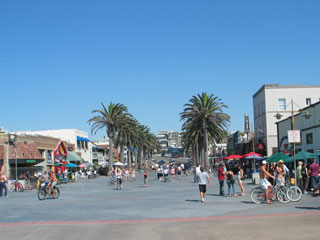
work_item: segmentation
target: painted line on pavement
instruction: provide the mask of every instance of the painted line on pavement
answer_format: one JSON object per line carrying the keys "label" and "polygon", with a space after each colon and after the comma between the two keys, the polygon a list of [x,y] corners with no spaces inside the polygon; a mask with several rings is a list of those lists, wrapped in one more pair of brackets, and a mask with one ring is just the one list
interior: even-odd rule
{"label": "painted line on pavement", "polygon": [[97,224],[118,224],[141,223],[152,223],[175,222],[191,222],[212,221],[235,220],[240,220],[260,218],[284,217],[295,216],[303,216],[320,215],[320,211],[312,211],[308,212],[290,213],[268,214],[247,215],[239,216],[215,216],[205,217],[183,218],[175,218],[153,219],[148,219],[126,220],[106,220],[72,221],[48,221],[26,222],[16,222],[0,223],[0,227],[3,226],[22,226],[45,225],[74,225]]}

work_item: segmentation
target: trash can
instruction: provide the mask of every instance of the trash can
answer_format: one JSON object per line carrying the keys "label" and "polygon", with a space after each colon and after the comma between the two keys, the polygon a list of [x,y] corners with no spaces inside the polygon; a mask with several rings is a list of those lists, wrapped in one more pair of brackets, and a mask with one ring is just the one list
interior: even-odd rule
{"label": "trash can", "polygon": [[256,185],[259,185],[260,183],[260,179],[259,172],[256,172],[252,173],[252,183]]}

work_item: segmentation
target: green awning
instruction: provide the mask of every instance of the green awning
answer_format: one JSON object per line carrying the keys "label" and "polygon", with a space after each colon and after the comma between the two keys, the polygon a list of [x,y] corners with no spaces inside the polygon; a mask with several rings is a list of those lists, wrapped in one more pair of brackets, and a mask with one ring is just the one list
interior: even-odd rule
{"label": "green awning", "polygon": [[67,158],[66,160],[70,162],[82,162],[85,160],[81,158],[77,153],[70,151],[69,150],[67,154]]}
{"label": "green awning", "polygon": [[93,149],[106,150],[106,149],[93,145],[92,147]]}

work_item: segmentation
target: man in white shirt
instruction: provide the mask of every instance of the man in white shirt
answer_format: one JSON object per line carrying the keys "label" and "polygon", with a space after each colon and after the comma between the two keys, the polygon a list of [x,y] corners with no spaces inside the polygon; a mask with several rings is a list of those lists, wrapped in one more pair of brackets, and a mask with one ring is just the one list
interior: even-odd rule
{"label": "man in white shirt", "polygon": [[204,167],[201,166],[200,168],[200,172],[197,174],[197,178],[199,183],[199,188],[200,192],[201,202],[204,202],[205,198],[206,189],[206,185],[210,186],[210,178],[207,172],[204,172]]}

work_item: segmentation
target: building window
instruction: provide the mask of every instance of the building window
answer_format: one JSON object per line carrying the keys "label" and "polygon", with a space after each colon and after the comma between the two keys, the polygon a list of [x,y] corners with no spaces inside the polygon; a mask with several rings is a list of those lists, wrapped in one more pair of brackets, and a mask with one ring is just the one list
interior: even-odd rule
{"label": "building window", "polygon": [[313,144],[313,137],[312,133],[308,133],[307,135],[306,133],[306,140],[307,144]]}
{"label": "building window", "polygon": [[286,99],[284,98],[279,98],[278,101],[278,107],[280,111],[282,110],[286,110]]}
{"label": "building window", "polygon": [[311,105],[311,98],[306,98],[306,105],[308,105],[306,106]]}

